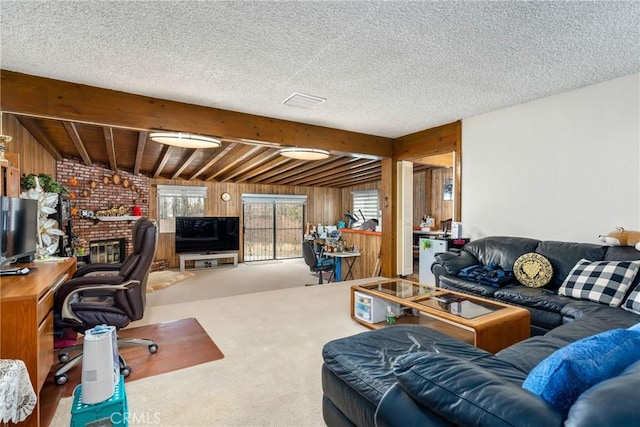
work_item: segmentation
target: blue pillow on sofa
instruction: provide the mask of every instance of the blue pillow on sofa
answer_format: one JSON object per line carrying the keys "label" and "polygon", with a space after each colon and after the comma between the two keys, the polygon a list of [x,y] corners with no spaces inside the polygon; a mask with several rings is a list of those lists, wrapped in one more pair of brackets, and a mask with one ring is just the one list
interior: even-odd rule
{"label": "blue pillow on sofa", "polygon": [[595,384],[616,376],[623,372],[627,367],[640,359],[640,330],[635,329],[615,329],[576,341],[556,351],[533,368],[521,386],[525,389],[536,394],[562,412],[566,413],[580,395]]}

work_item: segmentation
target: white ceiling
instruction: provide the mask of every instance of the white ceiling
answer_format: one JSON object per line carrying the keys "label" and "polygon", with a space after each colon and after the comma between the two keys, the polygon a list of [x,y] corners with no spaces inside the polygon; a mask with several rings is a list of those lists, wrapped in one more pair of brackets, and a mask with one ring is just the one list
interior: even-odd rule
{"label": "white ceiling", "polygon": [[[640,1],[553,2],[239,2],[170,2],[1,1],[1,65],[3,69],[166,99],[383,136],[396,137],[446,123],[640,71]],[[328,99],[312,110],[286,106],[280,103],[295,92]]]}

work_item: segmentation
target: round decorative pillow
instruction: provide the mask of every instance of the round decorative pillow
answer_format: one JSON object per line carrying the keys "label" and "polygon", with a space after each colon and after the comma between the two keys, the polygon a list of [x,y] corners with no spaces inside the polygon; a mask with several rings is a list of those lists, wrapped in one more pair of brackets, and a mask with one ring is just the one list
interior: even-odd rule
{"label": "round decorative pillow", "polygon": [[526,286],[534,288],[542,287],[549,283],[553,275],[553,269],[549,260],[545,257],[537,253],[527,253],[520,256],[514,263],[513,270],[515,276],[519,282]]}

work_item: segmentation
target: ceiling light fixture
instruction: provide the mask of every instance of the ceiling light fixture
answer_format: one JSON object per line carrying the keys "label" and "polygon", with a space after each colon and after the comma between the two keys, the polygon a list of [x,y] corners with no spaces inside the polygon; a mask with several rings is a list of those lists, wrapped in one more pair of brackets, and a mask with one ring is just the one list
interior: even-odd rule
{"label": "ceiling light fixture", "polygon": [[279,151],[280,154],[286,157],[301,160],[321,160],[329,158],[329,153],[327,150],[307,148],[291,147],[287,147],[289,148],[284,148]]}
{"label": "ceiling light fixture", "polygon": [[187,148],[216,148],[221,146],[221,142],[220,139],[207,136],[187,133],[173,132],[152,132],[149,136],[153,141],[164,144]]}

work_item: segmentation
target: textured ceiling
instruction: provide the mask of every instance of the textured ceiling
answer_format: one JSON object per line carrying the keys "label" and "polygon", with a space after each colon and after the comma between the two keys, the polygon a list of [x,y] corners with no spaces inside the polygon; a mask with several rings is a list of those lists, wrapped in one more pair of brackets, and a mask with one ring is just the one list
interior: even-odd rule
{"label": "textured ceiling", "polygon": [[[172,100],[394,138],[497,109],[640,71],[640,2],[195,2],[57,2],[26,2],[1,0],[1,68],[13,71]],[[313,110],[285,106],[280,103],[295,91],[328,99]]]}

